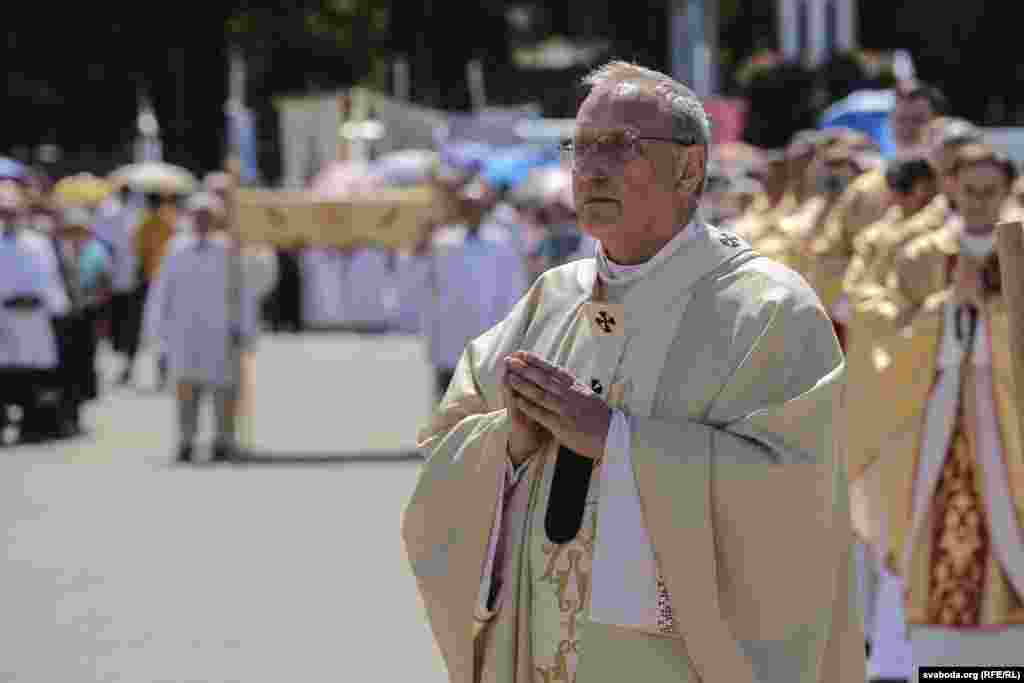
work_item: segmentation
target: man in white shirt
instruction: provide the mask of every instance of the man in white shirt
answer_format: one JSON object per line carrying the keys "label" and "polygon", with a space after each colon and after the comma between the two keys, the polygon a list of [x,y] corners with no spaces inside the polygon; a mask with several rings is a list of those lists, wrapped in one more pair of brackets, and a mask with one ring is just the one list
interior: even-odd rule
{"label": "man in white shirt", "polygon": [[527,286],[526,274],[520,252],[502,227],[484,222],[486,208],[481,201],[481,187],[475,183],[469,183],[456,194],[456,214],[458,222],[442,227],[427,238],[403,270],[399,286],[406,296],[417,296],[422,309],[422,326],[428,337],[430,357],[435,367],[437,396],[443,396],[466,343],[499,322],[508,314]]}
{"label": "man in white shirt", "polygon": [[179,435],[177,462],[192,462],[201,396],[206,393],[213,393],[216,430],[213,461],[227,461],[233,457],[235,448],[235,421],[240,377],[239,354],[254,342],[258,331],[258,305],[254,287],[242,287],[236,319],[230,284],[232,248],[229,236],[213,230],[217,218],[225,213],[223,203],[211,193],[200,193],[189,200],[187,207],[192,219],[193,232],[178,237],[166,256],[154,285],[147,298],[144,321],[144,339],[150,343],[158,340],[166,351],[171,375],[176,384]]}

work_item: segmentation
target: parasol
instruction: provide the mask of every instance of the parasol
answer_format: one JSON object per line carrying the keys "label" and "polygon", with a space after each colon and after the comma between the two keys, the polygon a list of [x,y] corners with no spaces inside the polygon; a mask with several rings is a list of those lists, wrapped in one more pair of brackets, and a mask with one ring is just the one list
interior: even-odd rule
{"label": "parasol", "polygon": [[23,164],[15,160],[5,157],[0,157],[0,179],[6,179],[15,180],[20,182],[24,182],[27,176],[27,169]]}
{"label": "parasol", "polygon": [[94,208],[114,192],[114,184],[90,173],[82,173],[66,177],[57,182],[53,189],[53,194],[56,201],[61,207],[83,206]]}
{"label": "parasol", "polygon": [[533,169],[560,165],[560,151],[556,145],[525,145],[513,147],[498,148],[492,156],[485,162],[482,173],[485,180],[492,186],[503,186],[509,188],[513,188],[526,180]]}
{"label": "parasol", "polygon": [[336,161],[329,164],[312,179],[310,191],[317,200],[338,200],[345,199],[372,191],[378,183],[371,172],[371,168],[366,162],[355,160]]}
{"label": "parasol", "polygon": [[108,180],[116,186],[127,186],[136,192],[168,194],[190,194],[198,188],[199,184],[196,178],[187,170],[181,167],[161,162],[143,162],[122,167],[114,172]]}
{"label": "parasol", "polygon": [[440,163],[440,156],[436,151],[423,149],[408,149],[385,154],[372,163],[372,174],[389,186],[405,186],[423,184],[431,181],[433,173]]}
{"label": "parasol", "polygon": [[544,206],[560,202],[568,208],[572,209],[572,185],[570,173],[563,166],[544,166],[532,169],[525,180],[511,191],[510,198],[514,204],[530,206]]}

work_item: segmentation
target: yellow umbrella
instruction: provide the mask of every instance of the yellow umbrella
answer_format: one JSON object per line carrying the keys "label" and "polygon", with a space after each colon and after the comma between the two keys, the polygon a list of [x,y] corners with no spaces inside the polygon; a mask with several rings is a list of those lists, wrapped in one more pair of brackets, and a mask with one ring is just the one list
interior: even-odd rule
{"label": "yellow umbrella", "polygon": [[61,207],[80,206],[95,207],[114,192],[114,184],[89,173],[81,173],[76,175],[66,177],[57,182],[53,189],[53,197]]}
{"label": "yellow umbrella", "polygon": [[138,192],[164,194],[190,194],[196,190],[199,184],[196,178],[187,170],[181,167],[161,162],[143,162],[122,167],[114,172],[108,179],[117,186],[127,186]]}

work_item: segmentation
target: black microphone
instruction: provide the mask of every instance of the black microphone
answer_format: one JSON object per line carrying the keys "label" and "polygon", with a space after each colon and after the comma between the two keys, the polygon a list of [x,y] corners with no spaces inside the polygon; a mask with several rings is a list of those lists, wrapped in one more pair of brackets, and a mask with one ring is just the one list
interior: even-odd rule
{"label": "black microphone", "polygon": [[567,543],[576,537],[581,527],[590,480],[594,467],[593,461],[564,446],[560,446],[556,462],[545,522],[545,528],[548,539],[557,544]]}

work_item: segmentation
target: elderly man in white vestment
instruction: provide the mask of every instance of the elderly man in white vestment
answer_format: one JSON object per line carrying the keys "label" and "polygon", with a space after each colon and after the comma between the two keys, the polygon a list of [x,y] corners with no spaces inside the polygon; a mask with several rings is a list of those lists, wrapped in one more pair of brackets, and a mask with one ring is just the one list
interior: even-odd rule
{"label": "elderly man in white vestment", "polygon": [[591,90],[578,112],[575,139],[566,146],[581,228],[599,241],[596,255],[546,271],[504,320],[468,344],[437,413],[419,436],[426,461],[403,517],[403,538],[429,621],[452,682],[543,682],[864,683],[865,657],[845,468],[837,441],[845,364],[828,315],[811,289],[797,274],[760,256],[737,237],[694,219],[705,181],[710,134],[707,116],[693,92],[666,76],[625,62],[611,62],[585,79]]}
{"label": "elderly man in white vestment", "polygon": [[161,342],[168,356],[170,372],[176,383],[179,432],[178,462],[192,462],[197,431],[200,400],[204,393],[213,393],[216,433],[212,460],[227,461],[234,456],[236,411],[241,370],[237,351],[252,345],[259,327],[257,290],[251,286],[242,286],[236,320],[233,314],[231,296],[231,240],[225,233],[212,229],[226,210],[223,204],[213,193],[200,193],[190,198],[186,208],[192,220],[192,230],[176,237],[164,260],[154,285],[147,298],[144,321],[144,340]]}

